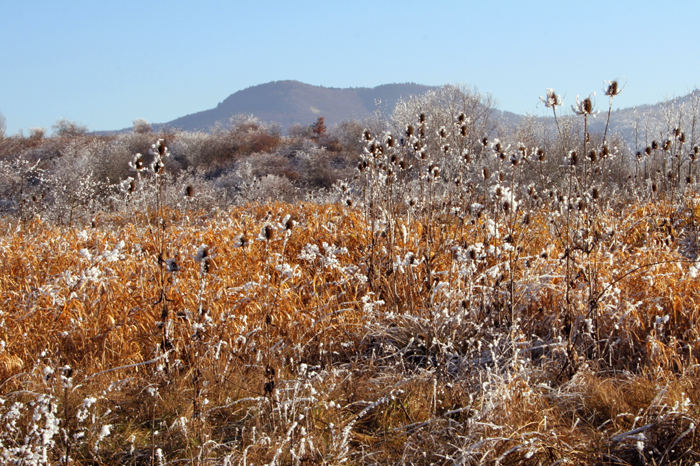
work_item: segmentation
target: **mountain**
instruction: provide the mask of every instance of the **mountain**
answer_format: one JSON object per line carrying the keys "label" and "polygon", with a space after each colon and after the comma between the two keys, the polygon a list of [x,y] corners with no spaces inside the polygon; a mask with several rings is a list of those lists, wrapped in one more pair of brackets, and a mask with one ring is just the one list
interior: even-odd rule
{"label": "mountain", "polygon": [[191,131],[207,130],[219,124],[225,125],[231,117],[237,114],[251,114],[263,121],[277,124],[284,130],[296,124],[307,125],[313,123],[318,117],[323,116],[327,125],[331,126],[344,121],[364,119],[377,110],[386,115],[390,114],[399,99],[422,94],[434,87],[411,83],[382,85],[372,88],[330,88],[311,85],[295,81],[288,80],[271,82],[247,88],[232,94],[214,108],[187,115],[165,123],[152,125],[156,128],[168,127]]}
{"label": "mountain", "polygon": [[[157,130],[167,128],[191,131],[207,131],[219,125],[226,126],[232,117],[239,114],[251,114],[262,121],[279,125],[284,132],[294,125],[309,125],[322,115],[328,127],[344,121],[361,120],[377,112],[384,116],[389,116],[399,100],[423,94],[438,87],[409,83],[381,85],[373,88],[336,88],[317,86],[291,80],[266,83],[235,92],[221,102],[214,108],[190,114],[165,123],[151,125]],[[693,113],[698,121],[695,136],[700,132],[700,90],[696,89],[687,95],[655,104],[614,110],[611,115],[609,133],[620,133],[631,149],[642,147],[653,139],[664,138],[669,127],[677,125],[678,114],[685,115],[681,126],[689,132]],[[516,129],[529,117],[493,108],[490,119],[498,126],[498,136],[514,135]],[[601,108],[598,115],[590,120],[590,131],[603,133],[608,108]],[[557,131],[552,117],[537,117],[533,119],[550,134]],[[677,123],[668,122],[672,117]]]}

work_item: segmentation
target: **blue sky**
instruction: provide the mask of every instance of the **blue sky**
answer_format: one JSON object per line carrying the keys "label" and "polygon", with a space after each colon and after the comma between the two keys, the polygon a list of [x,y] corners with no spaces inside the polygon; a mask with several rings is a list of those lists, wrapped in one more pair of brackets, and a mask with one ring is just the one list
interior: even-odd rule
{"label": "blue sky", "polygon": [[542,114],[546,111],[537,101],[547,87],[555,88],[569,105],[579,95],[596,92],[599,107],[608,104],[601,92],[605,80],[618,79],[625,87],[615,106],[624,107],[650,103],[685,94],[700,85],[700,1],[653,2],[635,1],[546,2],[506,1],[290,1],[64,1],[0,0],[0,111],[6,118],[8,135],[34,127],[50,128],[59,118],[67,118],[95,130],[128,127],[136,117],[157,123],[212,107],[237,90],[274,80],[291,79],[329,87],[370,86],[393,82],[415,82],[423,84],[466,84],[494,97],[499,108],[521,113]]}

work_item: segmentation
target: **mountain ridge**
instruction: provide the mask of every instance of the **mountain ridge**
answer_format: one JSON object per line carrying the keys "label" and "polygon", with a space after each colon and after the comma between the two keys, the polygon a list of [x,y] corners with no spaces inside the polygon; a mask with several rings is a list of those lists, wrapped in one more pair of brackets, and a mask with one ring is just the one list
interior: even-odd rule
{"label": "mountain ridge", "polygon": [[[232,117],[241,114],[251,114],[263,122],[279,126],[283,132],[296,125],[310,125],[319,117],[323,116],[328,127],[345,121],[362,120],[378,112],[381,116],[389,117],[399,100],[423,94],[441,86],[430,86],[410,82],[384,84],[373,87],[326,87],[309,84],[294,80],[278,80],[247,87],[228,96],[212,108],[188,114],[164,123],[152,124],[154,130],[173,129],[192,131],[208,131],[228,125]],[[657,128],[663,127],[663,114],[670,108],[690,103],[694,106],[694,111],[697,115],[700,90],[696,89],[688,94],[665,101],[612,110],[610,131],[622,134],[627,143],[633,148],[651,137],[661,137]],[[492,114],[506,132],[514,130],[524,120],[532,117],[494,108]],[[591,131],[603,131],[607,109],[600,107],[602,117],[591,120]],[[552,117],[534,116],[536,120],[547,126],[554,126]],[[640,142],[640,132],[637,123],[643,121],[647,127]]]}

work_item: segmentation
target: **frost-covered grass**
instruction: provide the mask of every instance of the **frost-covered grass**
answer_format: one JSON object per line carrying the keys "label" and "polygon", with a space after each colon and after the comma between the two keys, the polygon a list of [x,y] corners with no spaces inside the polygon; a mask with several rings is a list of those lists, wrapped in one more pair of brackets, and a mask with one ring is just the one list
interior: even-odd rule
{"label": "frost-covered grass", "polygon": [[378,233],[376,259],[385,269],[380,276],[368,279],[366,266],[372,243],[361,211],[336,205],[288,204],[248,205],[210,218],[197,213],[165,213],[166,239],[179,270],[167,273],[161,287],[152,226],[139,218],[114,228],[63,229],[39,221],[5,225],[2,241],[1,406],[3,461],[162,462],[180,459],[258,463],[335,462],[443,462],[594,461],[689,460],[696,457],[698,318],[698,267],[678,253],[678,241],[660,224],[674,215],[685,222],[700,220],[700,209],[680,211],[661,201],[597,214],[614,231],[596,256],[601,287],[611,286],[600,299],[598,346],[591,325],[583,279],[571,291],[572,311],[578,337],[571,344],[563,328],[565,305],[561,284],[566,266],[544,210],[530,219],[514,279],[515,304],[511,315],[506,280],[489,279],[498,265],[488,252],[470,252],[490,220],[485,214],[474,222],[453,218],[441,223],[431,256],[434,285],[427,287],[424,257],[421,223],[399,218],[401,234],[393,247],[403,254],[389,257],[387,240]]}
{"label": "frost-covered grass", "polygon": [[[73,215],[96,208],[85,199],[93,189],[79,184],[64,206],[71,221],[55,221],[24,209],[2,220],[0,240],[0,449],[3,463],[173,464],[183,462],[233,464],[445,463],[472,464],[692,463],[700,460],[699,409],[700,299],[698,236],[697,147],[677,128],[625,170],[626,154],[603,137],[586,133],[593,103],[583,100],[576,107],[584,125],[558,117],[558,138],[541,147],[475,136],[475,126],[465,112],[435,123],[424,112],[398,134],[362,132],[363,148],[354,178],[337,183],[333,190],[309,195],[315,202],[264,202],[214,209],[218,192],[168,174],[169,149],[158,139],[147,159],[138,153],[131,159],[132,176],[112,187],[99,215]],[[43,168],[22,162],[0,166],[23,200],[26,180],[41,187]],[[556,109],[561,100],[550,90],[544,103]],[[240,185],[242,190],[257,190],[254,177]]]}

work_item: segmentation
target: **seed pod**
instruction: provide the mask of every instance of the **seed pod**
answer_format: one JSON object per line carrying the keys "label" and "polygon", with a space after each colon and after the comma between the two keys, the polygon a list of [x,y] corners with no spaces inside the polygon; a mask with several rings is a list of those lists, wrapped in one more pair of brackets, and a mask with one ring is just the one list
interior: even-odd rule
{"label": "seed pod", "polygon": [[587,99],[584,99],[582,104],[582,108],[585,113],[590,115],[591,114],[593,110],[593,106],[592,102],[590,98],[585,98]]}
{"label": "seed pod", "polygon": [[571,151],[570,154],[570,165],[575,167],[577,165],[578,159],[577,152],[575,151]]}
{"label": "seed pod", "polygon": [[188,185],[185,189],[185,196],[188,197],[192,197],[194,193],[194,188],[190,185]]}
{"label": "seed pod", "polygon": [[542,149],[538,148],[537,151],[538,161],[543,162],[545,161],[545,151]]}

